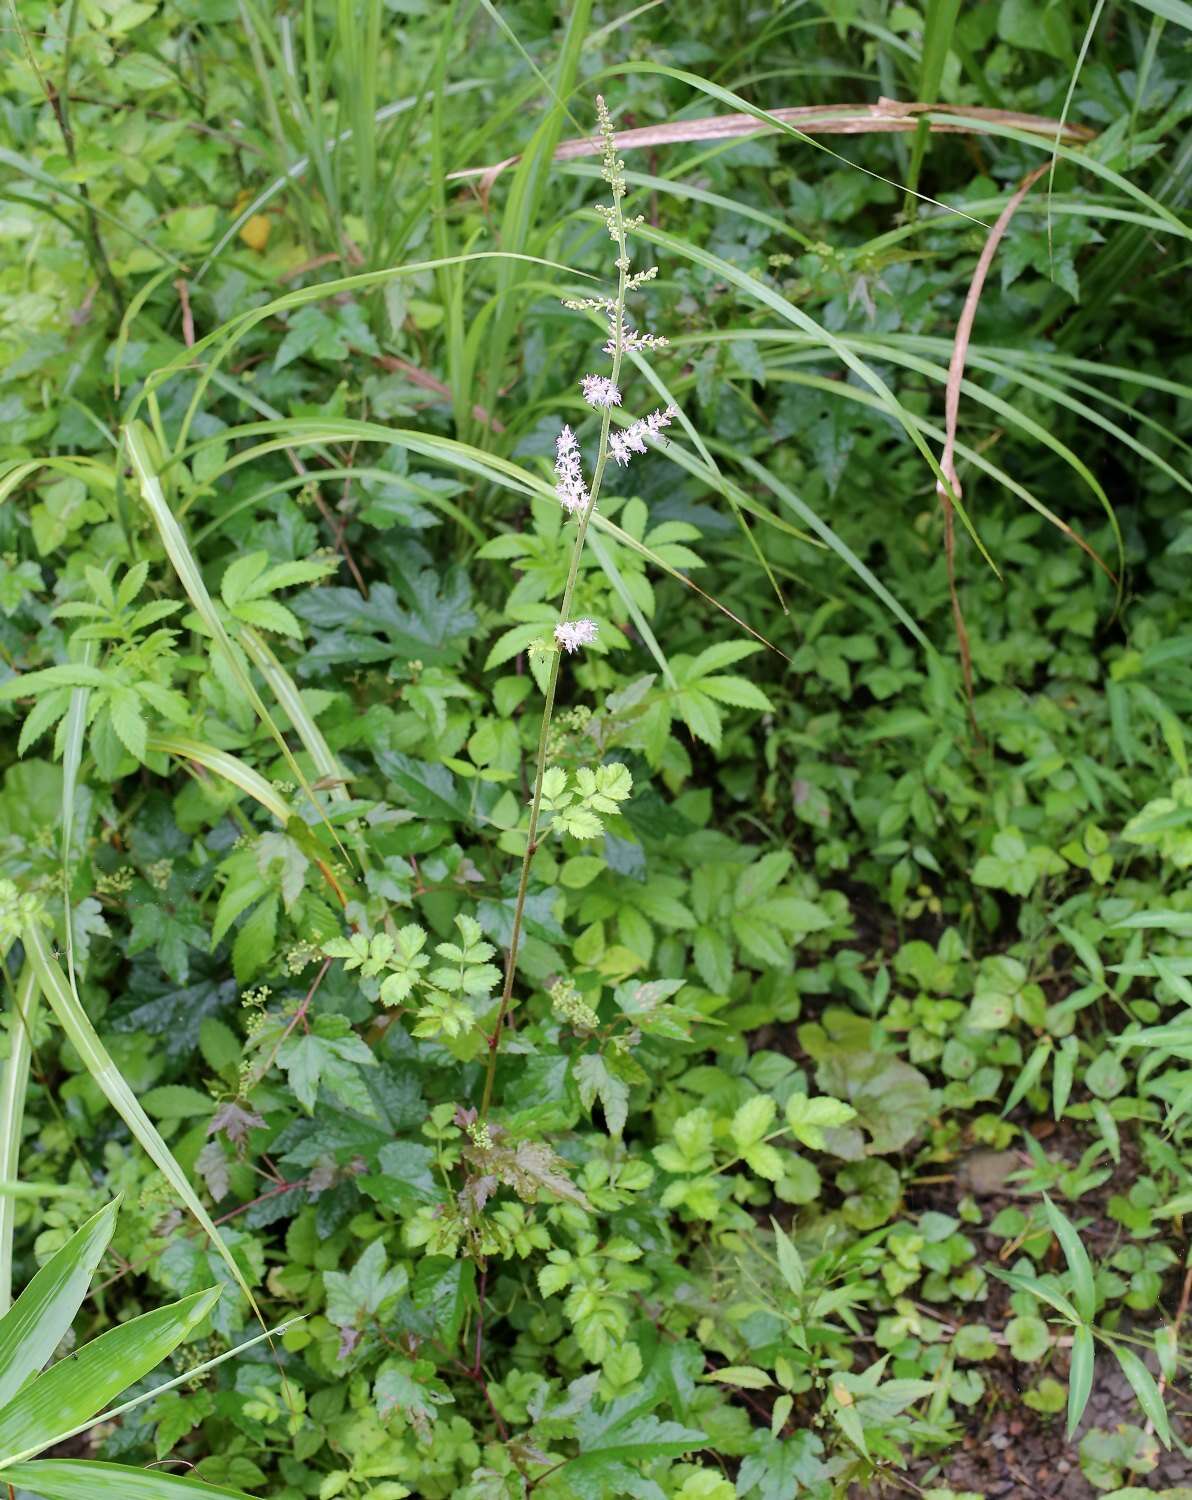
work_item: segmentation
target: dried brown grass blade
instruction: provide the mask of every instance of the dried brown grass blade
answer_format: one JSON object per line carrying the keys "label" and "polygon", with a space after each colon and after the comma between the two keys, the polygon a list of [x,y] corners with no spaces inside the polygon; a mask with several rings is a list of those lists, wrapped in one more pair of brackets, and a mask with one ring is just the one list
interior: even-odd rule
{"label": "dried brown grass blade", "polygon": [[937,480],[937,491],[946,505],[946,513],[951,512],[951,500],[962,498],[962,490],[955,469],[955,444],[961,386],[972,330],[984,285],[998,246],[1006,231],[1014,214],[1033,184],[1049,170],[1049,163],[1034,170],[1025,177],[1006,204],[990,232],[974,271],[956,331],[946,387],[945,444],[940,464],[948,486]]}
{"label": "dried brown grass blade", "polygon": [[[1007,110],[899,101],[882,97],[872,104],[850,104],[781,108],[770,111],[776,120],[812,135],[912,132],[921,118],[927,117],[930,131],[937,133],[980,133],[983,123],[994,123],[1036,133],[1053,142],[1057,137],[1057,122],[1051,118]],[[773,128],[749,114],[730,113],[617,132],[617,150],[626,151],[679,143],[712,141],[769,132]],[[487,166],[460,170],[449,174],[449,180],[481,177],[480,191],[485,197],[500,173],[520,160],[518,155]],[[553,156],[556,162],[600,154],[602,148],[598,138],[567,139],[558,146]],[[1091,139],[1095,133],[1085,127],[1066,123],[1059,127],[1059,138],[1077,142]],[[971,121],[968,127],[931,121],[930,112],[938,109]]]}
{"label": "dried brown grass blade", "polygon": [[946,387],[945,444],[940,464],[943,479],[936,486],[943,510],[945,552],[951,608],[962,666],[969,717],[976,739],[981,740],[974,705],[974,684],[970,643],[956,580],[955,563],[954,502],[961,498],[962,491],[955,467],[955,444],[961,386],[972,330],[984,285],[997,248],[1018,208],[1033,184],[1048,171],[1048,163],[1027,174],[1005,206],[990,233],[976,265],[957,327]]}
{"label": "dried brown grass blade", "polygon": [[[970,644],[958,591],[955,572],[954,501],[962,498],[962,489],[955,467],[955,446],[961,388],[970,340],[984,285],[998,247],[1016,211],[1033,185],[1050,170],[1050,163],[1045,163],[1025,176],[1006,204],[990,232],[974,271],[956,331],[946,384],[945,443],[939,466],[946,482],[938,481],[936,487],[943,508],[945,552],[952,613],[962,665],[969,715],[975,734],[980,738],[974,708],[974,687]],[[1111,579],[1115,577],[1090,545],[1066,523],[1059,521],[1060,528],[1096,562]]]}

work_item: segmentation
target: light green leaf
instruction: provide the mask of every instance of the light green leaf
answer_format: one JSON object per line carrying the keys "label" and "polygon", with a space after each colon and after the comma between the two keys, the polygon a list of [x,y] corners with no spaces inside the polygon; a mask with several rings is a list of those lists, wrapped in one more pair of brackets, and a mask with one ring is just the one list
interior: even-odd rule
{"label": "light green leaf", "polygon": [[765,1371],[755,1366],[726,1366],[703,1375],[702,1380],[731,1385],[742,1389],[759,1390],[769,1388],[773,1383]]}
{"label": "light green leaf", "polygon": [[856,1118],[856,1110],[850,1105],[830,1097],[810,1097],[804,1094],[792,1094],[786,1104],[786,1117],[791,1130],[802,1143],[812,1149],[823,1149],[825,1144],[824,1129],[841,1127]]}
{"label": "light green leaf", "polygon": [[777,1112],[776,1102],[769,1095],[757,1094],[740,1106],[734,1116],[731,1126],[732,1138],[739,1151],[743,1152],[764,1138]]}

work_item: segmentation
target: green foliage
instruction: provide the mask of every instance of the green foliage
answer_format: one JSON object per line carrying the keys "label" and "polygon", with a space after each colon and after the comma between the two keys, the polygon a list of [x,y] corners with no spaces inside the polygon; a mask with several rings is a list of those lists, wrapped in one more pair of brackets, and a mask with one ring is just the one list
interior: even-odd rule
{"label": "green foliage", "polygon": [[[0,1479],[47,1499],[266,1494],[278,1500],[605,1500],[835,1500],[897,1479],[945,1497],[950,1452],[1010,1401],[1027,1430],[1065,1425],[1090,1484],[1131,1495],[1176,1444],[1188,1328],[1178,1326],[1192,1122],[1192,864],[1189,355],[1175,327],[1191,80],[1182,7],[940,3],[647,7],[612,24],[595,8],[317,0],[300,7],[30,2],[14,9],[0,57],[8,138],[0,154],[0,407],[0,960],[0,1305],[29,1283],[0,1324]],[[950,533],[936,496],[952,344],[978,257],[1017,183],[1053,158],[998,245],[973,326],[954,436],[960,501]],[[882,96],[985,111],[968,137],[915,128],[807,138],[767,110],[874,102]],[[677,128],[645,149],[551,159],[563,137],[591,138],[596,77],[619,124]],[[568,515],[550,476],[565,421],[595,506]],[[766,131],[683,140],[693,117],[747,108]],[[1092,1391],[1111,1379],[1132,1397],[1110,1428],[1088,1426]],[[622,389],[623,408],[586,405],[577,382],[595,368]],[[83,1426],[94,1435],[87,1459],[34,1456]],[[258,1316],[282,1331],[233,1351]],[[188,1337],[198,1369],[159,1365]],[[634,416],[675,411],[631,443]]]}

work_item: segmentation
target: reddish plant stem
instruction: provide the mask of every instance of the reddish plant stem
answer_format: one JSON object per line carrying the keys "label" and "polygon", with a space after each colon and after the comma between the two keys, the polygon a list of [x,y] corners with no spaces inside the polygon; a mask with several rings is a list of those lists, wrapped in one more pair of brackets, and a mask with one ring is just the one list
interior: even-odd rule
{"label": "reddish plant stem", "polygon": [[189,297],[189,289],[185,278],[179,276],[173,284],[178,293],[182,314],[182,327],[184,344],[189,348],[193,348],[195,341],[195,333],[193,313]]}

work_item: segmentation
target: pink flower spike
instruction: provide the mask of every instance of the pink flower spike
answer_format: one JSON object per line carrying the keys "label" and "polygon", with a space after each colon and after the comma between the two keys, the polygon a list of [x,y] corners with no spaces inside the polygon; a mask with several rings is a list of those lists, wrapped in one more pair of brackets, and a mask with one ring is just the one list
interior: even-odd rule
{"label": "pink flower spike", "polygon": [[556,641],[571,654],[581,647],[594,644],[597,637],[597,625],[595,621],[585,618],[570,622],[561,622],[556,625],[554,633]]}
{"label": "pink flower spike", "polygon": [[618,388],[609,377],[596,375],[586,375],[581,382],[581,391],[586,402],[594,408],[609,408],[621,405],[621,394]]}
{"label": "pink flower spike", "polygon": [[589,504],[589,494],[583,478],[581,456],[577,441],[569,426],[564,425],[556,442],[556,493],[564,509],[570,514],[574,515],[582,512]]}

